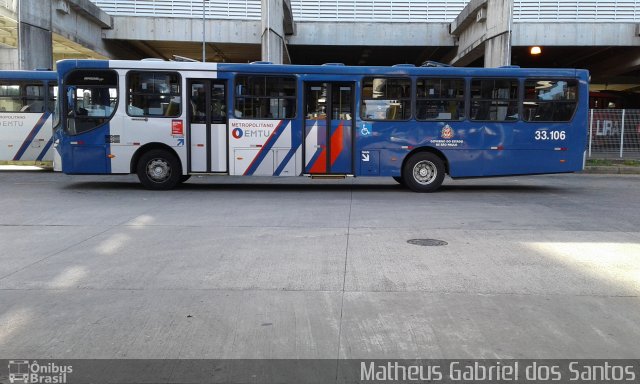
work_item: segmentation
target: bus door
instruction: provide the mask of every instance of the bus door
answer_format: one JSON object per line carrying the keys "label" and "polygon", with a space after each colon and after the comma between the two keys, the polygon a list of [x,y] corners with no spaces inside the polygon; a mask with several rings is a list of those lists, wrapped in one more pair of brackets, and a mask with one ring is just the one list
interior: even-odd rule
{"label": "bus door", "polygon": [[200,79],[191,79],[188,84],[190,100],[189,104],[188,155],[188,172],[201,173],[227,172],[227,127],[226,104],[226,81],[222,80]]}
{"label": "bus door", "polygon": [[353,138],[353,124],[355,100],[354,83],[338,82],[307,82],[305,86],[305,137],[304,141],[305,159],[305,173],[312,174],[353,174],[352,158]]}

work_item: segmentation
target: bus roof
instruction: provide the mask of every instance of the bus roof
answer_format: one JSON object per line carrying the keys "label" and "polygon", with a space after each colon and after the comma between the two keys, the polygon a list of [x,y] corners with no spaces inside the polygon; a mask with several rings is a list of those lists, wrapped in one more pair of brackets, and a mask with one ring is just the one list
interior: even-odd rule
{"label": "bus roof", "polygon": [[420,76],[449,76],[470,77],[474,76],[489,77],[506,77],[511,76],[520,77],[524,76],[531,77],[573,77],[588,78],[588,71],[576,69],[536,68],[523,68],[512,66],[497,68],[463,67],[451,67],[447,66],[437,67],[419,67],[402,64],[394,66],[349,66],[337,64],[313,65],[300,65],[259,63],[213,63],[191,62],[178,62],[155,60],[146,61],[120,60],[60,60],[58,64],[59,72],[64,73],[75,68],[95,68],[165,70],[180,70],[275,74],[307,74],[330,75],[365,75],[405,76],[409,75]]}
{"label": "bus roof", "polygon": [[2,70],[0,73],[0,79],[19,80],[57,80],[57,74],[55,71],[45,70]]}

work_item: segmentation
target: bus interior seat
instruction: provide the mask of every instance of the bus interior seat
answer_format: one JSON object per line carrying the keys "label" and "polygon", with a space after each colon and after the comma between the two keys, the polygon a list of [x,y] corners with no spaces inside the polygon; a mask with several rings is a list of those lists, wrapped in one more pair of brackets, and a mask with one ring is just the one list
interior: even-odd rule
{"label": "bus interior seat", "polygon": [[180,112],[180,102],[170,101],[164,114],[166,116],[178,116]]}
{"label": "bus interior seat", "polygon": [[386,118],[388,120],[396,120],[398,117],[400,110],[400,105],[390,105],[387,111],[387,115]]}

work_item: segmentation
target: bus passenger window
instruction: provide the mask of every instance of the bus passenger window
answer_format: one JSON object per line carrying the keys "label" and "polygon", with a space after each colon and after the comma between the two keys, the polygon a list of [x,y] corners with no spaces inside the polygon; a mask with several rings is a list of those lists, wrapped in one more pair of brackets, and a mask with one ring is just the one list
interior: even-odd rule
{"label": "bus passenger window", "polygon": [[18,112],[24,105],[21,96],[21,84],[0,84],[0,109],[4,112]]}
{"label": "bus passenger window", "polygon": [[464,79],[450,79],[426,78],[417,80],[416,109],[416,120],[463,120],[465,116],[465,83]]}
{"label": "bus passenger window", "polygon": [[217,122],[224,122],[226,119],[226,111],[225,88],[225,84],[212,84],[211,97],[211,103],[210,107],[211,113],[211,117],[212,121]]}
{"label": "bus passenger window", "polygon": [[411,80],[403,78],[364,78],[362,82],[362,94],[361,117],[366,120],[408,120],[411,116]]}
{"label": "bus passenger window", "polygon": [[348,86],[336,86],[332,88],[331,120],[352,120],[351,102],[352,98],[352,87]]}
{"label": "bus passenger window", "polygon": [[44,112],[45,106],[45,91],[44,86],[40,85],[26,85],[26,91],[25,106],[20,110],[27,112],[31,112],[40,113]]}
{"label": "bus passenger window", "polygon": [[127,113],[132,116],[157,117],[177,117],[181,115],[181,100],[180,77],[177,72],[133,71],[128,74],[127,81],[128,96]]}
{"label": "bus passenger window", "polygon": [[310,86],[307,90],[305,97],[306,101],[305,105],[306,107],[305,115],[307,120],[326,120],[327,105],[326,107],[327,97],[327,87],[326,82],[322,84],[317,86]]}
{"label": "bus passenger window", "polygon": [[206,123],[206,97],[205,84],[201,83],[193,83],[191,86],[191,95],[190,99],[191,107],[191,122],[194,123],[202,124]]}
{"label": "bus passenger window", "polygon": [[535,121],[548,122],[557,121],[559,122],[570,121],[574,114],[577,104],[577,93],[578,85],[576,80],[537,80],[529,79],[525,81],[525,94],[523,104],[523,120],[532,122]]}
{"label": "bus passenger window", "polygon": [[473,79],[471,83],[471,119],[483,121],[514,121],[518,120],[518,81],[515,79]]}
{"label": "bus passenger window", "polygon": [[28,84],[21,82],[16,83],[10,83],[0,84],[0,111],[5,112],[16,112],[37,113],[41,113],[45,111],[45,91],[43,85]]}
{"label": "bus passenger window", "polygon": [[291,76],[278,77],[274,76],[250,75],[237,75],[235,81],[235,116],[239,118],[250,119],[291,119],[296,117],[296,78]]}

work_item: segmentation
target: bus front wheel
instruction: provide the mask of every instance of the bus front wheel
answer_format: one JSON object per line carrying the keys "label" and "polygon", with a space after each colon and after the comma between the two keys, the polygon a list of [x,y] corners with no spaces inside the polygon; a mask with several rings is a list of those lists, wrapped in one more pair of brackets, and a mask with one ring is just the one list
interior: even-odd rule
{"label": "bus front wheel", "polygon": [[156,190],[168,190],[173,188],[182,180],[182,173],[179,161],[174,154],[162,149],[155,149],[149,151],[142,155],[137,165],[137,174],[140,181],[147,189]]}
{"label": "bus front wheel", "polygon": [[430,192],[434,191],[440,187],[444,179],[445,173],[445,168],[443,160],[434,153],[426,152],[418,152],[411,156],[404,165],[403,172],[403,179],[407,187],[416,192]]}

